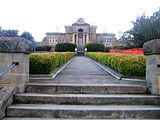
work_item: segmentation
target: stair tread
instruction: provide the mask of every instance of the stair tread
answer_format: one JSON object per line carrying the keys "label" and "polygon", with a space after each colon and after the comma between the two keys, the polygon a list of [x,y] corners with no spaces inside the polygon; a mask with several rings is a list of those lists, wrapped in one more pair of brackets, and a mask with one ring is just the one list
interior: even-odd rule
{"label": "stair tread", "polygon": [[91,86],[101,87],[105,86],[103,87],[108,86],[121,87],[121,86],[130,87],[146,87],[147,89],[147,86],[140,85],[136,85],[132,84],[134,85],[130,84],[63,84],[49,83],[28,83],[28,85],[32,85],[43,86],[71,86],[75,87],[79,86],[84,87],[89,86],[93,87]]}
{"label": "stair tread", "polygon": [[[72,118],[28,118],[24,117],[26,118],[20,117],[6,117],[2,120],[86,120],[86,119],[81,118],[73,119],[75,118],[70,119]],[[158,119],[139,119],[142,120],[160,120]],[[101,120],[103,119],[89,119],[87,118],[87,120]],[[123,119],[113,119],[116,120],[125,120]],[[129,120],[138,120],[136,119],[126,119]],[[111,120],[109,119],[104,119],[107,120]]]}
{"label": "stair tread", "polygon": [[115,110],[113,111],[126,110],[160,110],[160,105],[65,105],[49,104],[14,104],[10,106],[9,105],[8,109],[35,109],[39,110],[37,109],[46,110],[92,110],[90,111],[97,110],[101,110],[108,111]]}
{"label": "stair tread", "polygon": [[25,96],[32,97],[85,97],[89,98],[87,97],[92,98],[145,98],[143,97],[148,98],[160,98],[160,96],[147,94],[51,94],[35,93],[22,93],[20,94],[16,94],[16,96],[21,96],[21,97]]}

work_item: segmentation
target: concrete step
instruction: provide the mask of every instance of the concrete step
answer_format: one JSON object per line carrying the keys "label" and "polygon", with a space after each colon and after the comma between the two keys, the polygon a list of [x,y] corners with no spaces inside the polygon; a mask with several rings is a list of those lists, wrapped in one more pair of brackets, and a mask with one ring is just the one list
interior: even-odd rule
{"label": "concrete step", "polygon": [[[70,71],[71,72],[73,71],[71,70],[68,72],[64,72],[62,71],[53,81],[52,77],[51,79],[45,78],[39,78],[41,77],[34,78],[30,78],[29,81],[31,83],[59,83],[59,78],[61,78],[63,77],[63,80],[61,79],[61,83],[62,81],[64,85],[65,83],[70,84],[79,84],[81,83],[86,84],[91,83],[91,80],[94,84],[97,80],[99,84],[105,83],[106,84],[124,84],[141,85],[146,86],[146,81],[142,80],[141,81],[139,80],[134,80],[130,79],[126,80],[118,80],[114,79],[114,81],[112,77],[106,77],[106,73],[101,73],[99,72],[98,74],[96,73],[87,74],[86,71],[80,73],[76,72],[78,73],[72,73],[72,75],[69,75]],[[90,79],[91,77],[95,77],[91,79]],[[74,70],[73,72],[75,72]]]}
{"label": "concrete step", "polygon": [[7,112],[7,117],[29,117],[48,118],[88,118],[107,119],[111,118],[114,119],[121,118],[119,119],[130,118],[138,118],[136,119],[147,118],[152,119],[156,118],[160,118],[160,106],[148,105],[137,105],[139,106],[133,105],[65,105],[37,104],[16,104],[8,107]]}
{"label": "concrete step", "polygon": [[[86,119],[82,119],[82,118],[77,119],[63,118],[31,118],[17,117],[6,117],[2,120],[86,120]],[[139,119],[142,120],[160,120],[158,119]],[[103,120],[101,119],[87,119],[88,120]],[[114,120],[125,120],[123,119],[111,119]],[[136,119],[126,119],[129,120],[138,120]],[[106,119],[104,120],[108,120],[110,119]]]}
{"label": "concrete step", "polygon": [[82,51],[77,51],[77,56],[84,56],[84,53],[86,52]]}
{"label": "concrete step", "polygon": [[87,104],[102,105],[102,104],[106,105],[110,104],[108,105],[160,105],[160,96],[148,95],[139,95],[121,94],[47,94],[29,93],[25,93],[23,94],[16,94],[14,97],[14,103],[18,103],[25,104],[27,103],[32,104],[83,104],[83,105]]}
{"label": "concrete step", "polygon": [[122,94],[143,94],[148,93],[148,90],[146,86],[139,85],[121,84],[60,84],[42,83],[31,83],[26,86],[26,92],[31,93],[39,93],[56,94],[89,94]]}

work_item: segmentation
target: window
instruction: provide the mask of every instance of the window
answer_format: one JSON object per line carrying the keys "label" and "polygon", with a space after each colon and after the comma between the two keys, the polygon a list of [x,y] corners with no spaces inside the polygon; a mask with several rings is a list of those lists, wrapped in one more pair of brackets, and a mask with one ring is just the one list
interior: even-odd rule
{"label": "window", "polygon": [[110,43],[112,43],[112,39],[111,38],[107,38],[109,39],[106,39],[106,43],[112,44]]}
{"label": "window", "polygon": [[109,42],[112,43],[112,40],[111,37]]}
{"label": "window", "polygon": [[108,39],[106,37],[106,43],[108,43]]}

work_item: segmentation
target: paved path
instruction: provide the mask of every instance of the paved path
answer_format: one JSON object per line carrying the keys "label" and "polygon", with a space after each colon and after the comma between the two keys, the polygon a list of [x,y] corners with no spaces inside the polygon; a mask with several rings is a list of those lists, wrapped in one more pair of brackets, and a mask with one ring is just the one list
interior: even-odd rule
{"label": "paved path", "polygon": [[118,80],[105,71],[100,67],[96,64],[90,59],[86,57],[80,56],[82,57],[77,57],[73,58],[71,62],[58,74],[54,80],[41,80],[43,81],[36,80],[36,82],[47,82],[51,83],[68,84],[115,84],[119,83],[126,84],[145,84],[143,83],[127,81]]}
{"label": "paved path", "polygon": [[87,83],[93,84],[97,83],[98,84],[105,83],[107,82],[105,81],[116,80],[115,78],[110,75],[97,65],[94,63],[89,59],[85,57],[75,57],[66,68],[64,68],[60,74],[55,78],[55,82],[57,81],[59,83],[72,83],[89,84]]}

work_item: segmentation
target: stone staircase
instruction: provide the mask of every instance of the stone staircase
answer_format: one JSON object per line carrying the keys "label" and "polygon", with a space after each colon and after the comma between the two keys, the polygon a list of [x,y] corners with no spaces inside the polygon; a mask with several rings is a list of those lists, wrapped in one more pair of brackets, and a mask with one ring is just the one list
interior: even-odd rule
{"label": "stone staircase", "polygon": [[14,97],[14,104],[8,107],[7,112],[7,117],[3,120],[17,120],[27,118],[29,119],[34,118],[43,118],[45,119],[50,118],[80,119],[78,118],[85,119],[127,119],[131,118],[144,119],[144,118],[151,119],[160,119],[160,96],[150,95],[147,88],[145,86],[141,85],[117,84],[66,84],[44,83],[29,83],[26,87],[26,92],[22,94],[16,94]]}
{"label": "stone staircase", "polygon": [[78,46],[77,49],[77,56],[84,56],[84,51],[85,53],[84,49],[84,46]]}
{"label": "stone staircase", "polygon": [[139,119],[160,119],[160,96],[151,95],[148,91],[145,80],[140,81],[136,80],[118,80],[112,76],[99,66],[86,57],[75,57],[54,79],[42,78],[43,77],[30,78],[30,83],[27,83],[25,93],[21,94],[16,94],[14,97],[14,104],[8,107],[6,112],[7,116],[6,116],[5,120],[33,120],[66,119],[130,119],[134,118]]}

